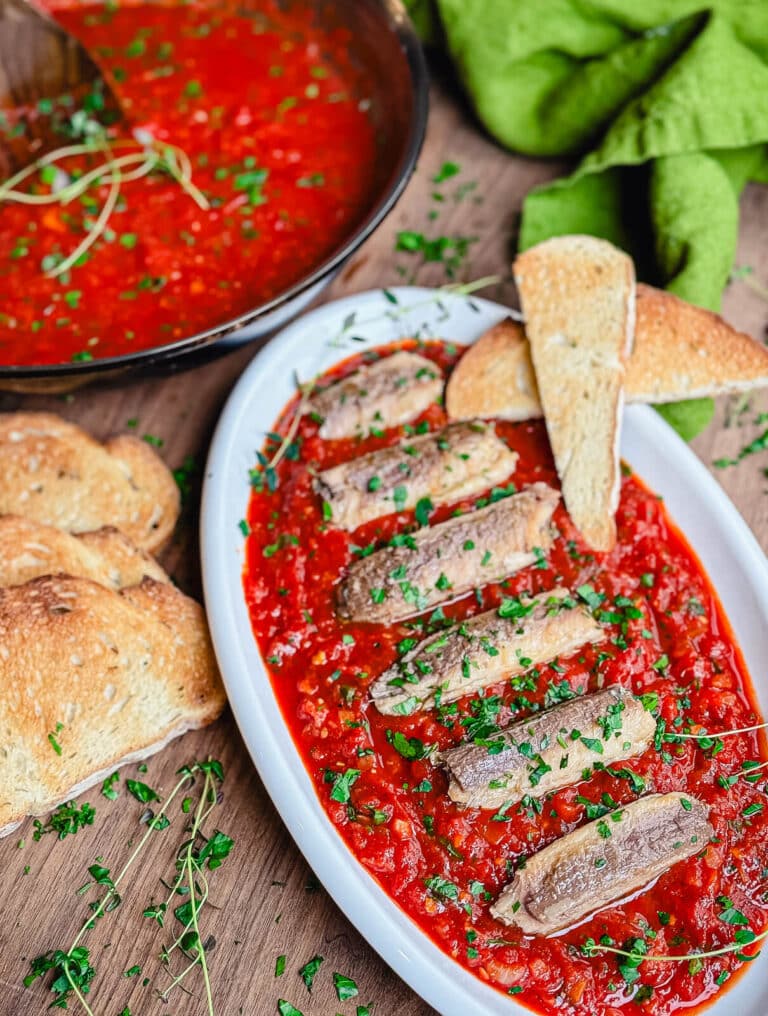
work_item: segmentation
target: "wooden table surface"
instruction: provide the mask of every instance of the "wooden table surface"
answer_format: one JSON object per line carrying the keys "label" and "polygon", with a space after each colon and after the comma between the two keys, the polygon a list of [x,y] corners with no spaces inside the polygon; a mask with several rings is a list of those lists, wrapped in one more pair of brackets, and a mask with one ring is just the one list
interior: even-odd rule
{"label": "wooden table surface", "polygon": [[[286,998],[307,1016],[355,1015],[356,1004],[371,1004],[374,1016],[423,1016],[433,1011],[387,968],[317,885],[261,785],[229,712],[209,729],[184,736],[150,760],[145,781],[167,793],[181,764],[210,755],[221,760],[227,774],[215,824],[236,841],[229,859],[210,877],[213,907],[207,910],[205,932],[216,939],[208,957],[217,1016],[266,1016],[277,1012],[277,998]],[[324,299],[401,282],[398,265],[410,272],[416,261],[393,250],[397,230],[473,238],[461,278],[507,273],[522,198],[533,185],[562,171],[563,166],[512,157],[487,139],[457,96],[443,84],[435,84],[427,140],[416,173],[395,211],[334,282]],[[117,801],[107,801],[95,789],[83,797],[97,808],[94,825],[60,842],[51,835],[33,843],[31,822],[0,843],[0,1016],[41,1014],[53,996],[39,983],[26,990],[21,986],[30,958],[52,948],[67,948],[87,913],[85,901],[76,895],[97,855],[115,869],[125,860],[144,807],[123,792]],[[103,437],[125,429],[128,420],[138,419],[138,432],[163,438],[162,455],[175,468],[190,454],[202,466],[214,424],[231,387],[256,351],[253,345],[192,371],[100,389],[93,387],[66,398],[0,396],[2,411],[22,406],[58,412]],[[124,893],[122,906],[101,921],[87,940],[97,972],[89,997],[95,1016],[118,1016],[127,1005],[134,1016],[204,1016],[205,1004],[198,970],[186,984],[194,993],[175,992],[166,1004],[154,992],[168,983],[157,954],[169,936],[140,915],[162,877],[171,875],[174,844],[157,835]],[[760,393],[750,400],[721,400],[716,421],[693,445],[705,463],[733,454],[761,431],[754,421],[758,411],[768,409],[768,394]],[[768,542],[766,456],[753,456],[734,468],[714,472],[766,549]],[[768,280],[768,254],[762,241],[768,221],[768,188],[750,187],[745,195],[738,264],[753,266],[755,279]],[[198,485],[163,560],[183,588],[199,595],[197,520]],[[733,283],[726,294],[725,314],[737,325],[764,340],[768,305],[742,282]],[[449,199],[437,206],[431,198],[431,178],[446,159],[459,163],[462,172],[442,187]],[[333,970],[355,979],[361,994],[352,1002],[338,1003],[331,983]],[[299,968],[316,953],[326,958],[310,995],[298,974]],[[429,265],[416,273],[419,284],[446,283],[442,266]],[[491,298],[515,302],[513,287],[507,282],[486,291]],[[285,953],[286,973],[275,979],[275,960]],[[138,963],[142,974],[128,979],[123,973]],[[427,213],[439,207],[439,217],[431,222]]]}

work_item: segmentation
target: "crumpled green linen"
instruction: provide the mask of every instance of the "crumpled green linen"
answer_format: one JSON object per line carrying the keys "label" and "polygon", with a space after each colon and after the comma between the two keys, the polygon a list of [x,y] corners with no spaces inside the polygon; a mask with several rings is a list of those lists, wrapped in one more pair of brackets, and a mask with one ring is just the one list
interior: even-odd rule
{"label": "crumpled green linen", "polygon": [[[422,32],[446,46],[483,124],[503,145],[531,156],[581,157],[572,175],[533,190],[525,199],[520,232],[521,250],[553,235],[580,232],[603,236],[630,252],[636,260],[639,276],[703,307],[718,311],[736,251],[739,194],[748,179],[768,183],[768,0],[451,0],[410,0]],[[712,416],[712,400],[697,400],[659,409],[686,439],[701,430]]]}

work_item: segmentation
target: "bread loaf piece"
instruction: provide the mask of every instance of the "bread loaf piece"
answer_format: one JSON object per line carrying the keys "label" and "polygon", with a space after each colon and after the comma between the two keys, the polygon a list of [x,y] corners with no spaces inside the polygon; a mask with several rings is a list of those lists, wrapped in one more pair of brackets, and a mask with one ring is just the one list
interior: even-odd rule
{"label": "bread loaf piece", "polygon": [[161,546],[169,538],[178,517],[180,501],[178,488],[170,471],[147,443],[133,436],[121,435],[101,444],[78,427],[52,414],[20,412],[0,415],[0,514],[12,514],[72,532],[97,530],[106,525],[115,526],[140,548],[151,551]]}
{"label": "bread loaf piece", "polygon": [[[145,577],[140,584],[117,592],[86,578],[59,576],[37,578],[21,585],[0,589],[0,800],[0,836],[10,833],[26,815],[39,815],[104,779],[119,765],[145,758],[185,731],[211,723],[223,710],[225,699],[201,607],[168,583]],[[54,734],[60,755],[47,735]]]}
{"label": "bread loaf piece", "polygon": [[64,574],[90,579],[114,590],[139,584],[146,575],[158,581],[169,581],[165,571],[145,552],[134,546],[121,532],[109,526],[92,532],[74,535],[57,528],[10,515],[0,516],[0,586],[19,585],[41,576]]}

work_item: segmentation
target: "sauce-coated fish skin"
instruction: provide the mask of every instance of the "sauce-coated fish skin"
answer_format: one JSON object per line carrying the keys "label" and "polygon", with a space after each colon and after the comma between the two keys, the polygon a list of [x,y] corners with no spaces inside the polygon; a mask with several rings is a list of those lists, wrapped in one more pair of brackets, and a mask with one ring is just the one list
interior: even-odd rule
{"label": "sauce-coated fish skin", "polygon": [[518,458],[496,434],[493,426],[476,421],[450,425],[442,429],[354,459],[319,473],[315,482],[316,489],[328,507],[331,525],[350,530],[376,518],[393,512],[415,508],[419,500],[429,497],[433,504],[448,503],[468,497],[507,480],[514,470]]}
{"label": "sauce-coated fish skin", "polygon": [[534,597],[506,600],[498,610],[487,611],[422,641],[383,673],[370,687],[375,706],[383,714],[407,715],[434,704],[451,702],[510,676],[524,672],[533,666],[573,652],[586,643],[601,641],[606,635],[587,610],[573,599],[567,589],[557,588]]}
{"label": "sauce-coated fish skin", "polygon": [[417,531],[396,546],[388,546],[353,564],[338,591],[338,613],[353,620],[387,623],[403,619],[490,582],[497,582],[535,562],[551,543],[549,525],[560,495],[545,483],[540,482],[484,508]]}
{"label": "sauce-coated fish skin", "polygon": [[470,807],[495,808],[519,802],[525,795],[538,798],[572,784],[597,761],[610,764],[642,754],[653,742],[656,726],[655,719],[633,695],[619,685],[604,690],[580,696],[514,723],[481,744],[467,743],[441,753],[440,760],[449,777],[448,795],[456,802]]}
{"label": "sauce-coated fish skin", "polygon": [[381,429],[397,426],[415,418],[441,396],[444,380],[440,367],[432,361],[418,354],[406,351],[398,351],[363,367],[314,395],[306,410],[324,418],[318,433],[322,439],[338,439],[367,434],[371,426]]}
{"label": "sauce-coated fish skin", "polygon": [[592,913],[646,885],[679,861],[689,858],[706,847],[713,834],[706,804],[685,793],[674,792],[646,796],[564,836],[529,858],[491,908],[492,916],[508,925],[516,925],[527,935],[547,935],[566,928]]}

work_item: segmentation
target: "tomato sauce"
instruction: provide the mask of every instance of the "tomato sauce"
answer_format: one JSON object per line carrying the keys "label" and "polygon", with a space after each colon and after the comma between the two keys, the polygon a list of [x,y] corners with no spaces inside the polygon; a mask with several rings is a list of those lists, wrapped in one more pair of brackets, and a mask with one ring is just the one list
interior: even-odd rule
{"label": "tomato sauce", "polygon": [[[211,206],[203,211],[167,173],[155,172],[125,184],[104,232],[81,261],[58,279],[44,273],[78,246],[107,198],[109,185],[96,182],[81,199],[48,205],[0,204],[0,364],[46,364],[108,357],[169,343],[242,315],[290,287],[323,261],[351,231],[370,205],[377,161],[377,135],[370,111],[371,81],[355,60],[348,30],[320,27],[307,4],[285,5],[273,0],[242,4],[229,0],[146,3],[83,3],[76,0],[46,0],[51,13],[88,47],[124,108],[127,116],[110,129],[110,138],[150,137],[181,147],[192,162],[193,180]],[[105,162],[102,154],[65,159],[60,165],[70,176]],[[29,192],[51,194],[51,184],[36,174]],[[68,125],[83,110],[64,108]]]}
{"label": "tomato sauce", "polygon": [[[713,743],[688,740],[662,744],[610,771],[596,771],[571,788],[497,812],[459,807],[448,799],[444,773],[421,755],[420,745],[446,748],[564,699],[568,693],[619,683],[637,693],[658,693],[659,713],[669,729],[723,731],[760,723],[745,666],[714,592],[689,546],[668,518],[662,501],[625,469],[617,518],[619,542],[610,554],[591,554],[561,506],[554,517],[559,534],[543,567],[531,566],[499,585],[489,585],[444,607],[446,618],[461,618],[498,604],[503,597],[565,585],[574,590],[588,586],[605,597],[597,614],[608,640],[447,706],[402,717],[381,716],[366,698],[367,686],[398,657],[398,643],[441,625],[440,615],[389,625],[342,622],[334,613],[333,589],[360,548],[380,544],[415,523],[412,511],[388,516],[348,534],[325,523],[308,469],[325,467],[397,441],[414,427],[394,428],[377,437],[330,442],[318,439],[317,426],[307,415],[272,478],[257,470],[249,511],[244,589],[257,642],[271,674],[275,695],[326,812],[358,860],[439,947],[486,982],[540,1013],[576,1016],[663,1016],[709,1001],[746,964],[742,953],[676,963],[647,961],[633,970],[612,954],[585,955],[588,938],[621,948],[641,938],[651,955],[704,952],[733,943],[740,928],[760,933],[768,917],[768,826],[765,769],[745,780],[743,764],[764,758],[761,738],[752,732]],[[489,907],[522,860],[615,804],[626,805],[642,792],[688,791],[708,804],[716,837],[699,855],[673,868],[649,887],[558,936],[528,938],[490,918]],[[512,480],[518,488],[538,480],[558,483],[543,424],[497,422],[497,431],[521,457]],[[456,347],[429,341],[418,350],[448,369],[457,357]],[[415,430],[435,429],[445,422],[443,410],[434,405],[416,423]],[[397,730],[405,735],[416,757],[407,757],[392,744]],[[285,411],[275,430],[285,434],[295,403]],[[450,516],[457,505],[433,511],[430,524]],[[355,356],[332,373],[344,374],[362,363]]]}

